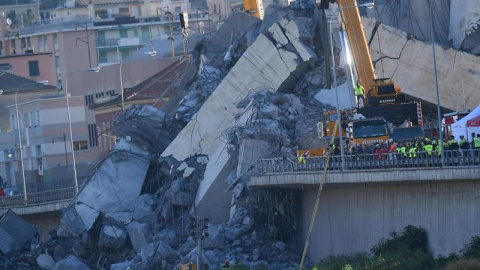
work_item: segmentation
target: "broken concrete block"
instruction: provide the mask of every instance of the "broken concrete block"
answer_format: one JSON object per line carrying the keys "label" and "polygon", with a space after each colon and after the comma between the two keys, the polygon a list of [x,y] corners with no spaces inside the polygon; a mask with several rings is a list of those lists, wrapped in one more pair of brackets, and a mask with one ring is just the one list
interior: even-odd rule
{"label": "broken concrete block", "polygon": [[204,238],[202,242],[202,246],[205,248],[209,248],[222,249],[225,247],[225,234],[224,227],[221,225],[217,225],[209,224],[207,229],[209,236]]}
{"label": "broken concrete block", "polygon": [[269,33],[271,33],[273,38],[277,41],[278,44],[277,47],[281,47],[286,45],[290,42],[289,41],[283,32],[282,28],[276,23],[275,23],[268,29]]}
{"label": "broken concrete block", "polygon": [[100,212],[82,203],[79,203],[75,205],[75,209],[78,215],[79,215],[83,222],[87,231],[89,231],[92,227],[98,217],[100,213]]}
{"label": "broken concrete block", "polygon": [[115,221],[126,225],[130,223],[132,220],[133,213],[131,212],[115,212],[111,213],[107,213],[105,214],[105,218],[109,218],[115,220]]}
{"label": "broken concrete block", "polygon": [[0,229],[2,229],[15,240],[15,245],[8,244],[11,242],[7,240],[6,248],[9,246],[12,252],[18,251],[25,247],[27,243],[31,242],[38,235],[38,231],[36,227],[26,221],[19,216],[13,211],[9,209],[4,215],[0,221]]}
{"label": "broken concrete block", "polygon": [[183,178],[179,178],[172,181],[170,188],[170,192],[173,194],[179,193],[179,192],[187,190],[186,189],[186,185],[187,183],[185,179]]}
{"label": "broken concrete block", "polygon": [[207,165],[203,181],[201,181],[195,198],[196,210],[199,215],[210,220],[210,223],[215,224],[226,222],[229,218],[230,204],[232,194],[231,191],[224,192],[226,191],[228,184],[226,179],[229,174],[235,167],[235,163],[226,150],[227,144],[225,144],[225,148],[219,148],[212,157]]}
{"label": "broken concrete block", "polygon": [[233,196],[234,194],[235,198],[239,198],[241,194],[241,192],[242,192],[245,185],[244,183],[238,183],[233,190]]}
{"label": "broken concrete block", "polygon": [[100,233],[99,240],[99,246],[103,247],[107,247],[115,249],[121,249],[125,246],[127,238],[127,234],[125,230],[118,228],[115,226],[104,226],[104,227]]}
{"label": "broken concrete block", "polygon": [[152,236],[152,235],[149,228],[147,224],[134,221],[127,226],[127,231],[133,247],[138,254],[144,246],[151,242]]}
{"label": "broken concrete block", "polygon": [[163,230],[153,236],[152,241],[157,242],[162,241],[164,242],[171,247],[175,247],[179,245],[179,243],[175,230]]}
{"label": "broken concrete block", "polygon": [[154,256],[158,259],[162,260],[165,259],[169,259],[173,256],[174,256],[175,252],[172,248],[165,243],[161,241],[156,243],[151,243],[142,248],[140,255],[143,261],[147,261],[148,260]]}
{"label": "broken concrete block", "polygon": [[4,229],[0,228],[0,240],[1,238],[0,245],[0,253],[8,257],[12,255],[15,252],[20,250],[21,248],[12,236],[7,232]]}
{"label": "broken concrete block", "polygon": [[149,158],[131,158],[119,152],[114,152],[104,160],[101,166],[79,194],[77,198],[77,202],[85,203],[95,209],[100,210],[105,213],[131,211],[134,209],[136,199],[140,194],[144,179],[148,170],[149,162]]}
{"label": "broken concrete block", "polygon": [[171,203],[174,205],[186,206],[190,206],[192,203],[192,199],[190,194],[186,192],[178,192],[180,193],[172,194],[171,195],[171,199],[172,199]]}
{"label": "broken concrete block", "polygon": [[36,259],[36,261],[38,265],[41,269],[52,269],[55,267],[55,263],[53,259],[50,255],[46,254],[40,254]]}
{"label": "broken concrete block", "polygon": [[248,139],[243,139],[240,145],[239,153],[238,157],[237,174],[237,178],[244,173],[249,169],[252,164],[255,164],[258,159],[265,158],[270,152],[270,144],[266,141],[262,140]]}
{"label": "broken concrete block", "polygon": [[263,118],[274,119],[278,117],[280,113],[279,108],[276,106],[272,104],[270,104],[260,108],[259,113],[259,118]]}
{"label": "broken concrete block", "polygon": [[[69,208],[61,217],[59,226],[68,236],[77,237],[81,235],[86,229],[85,225],[82,219],[77,213],[74,208]],[[56,233],[60,236],[61,230],[60,230]]]}
{"label": "broken concrete block", "polygon": [[138,222],[145,223],[152,221],[156,216],[155,211],[158,205],[158,199],[154,196],[150,194],[142,194],[136,201],[135,208],[133,212],[133,220]]}
{"label": "broken concrete block", "polygon": [[195,162],[206,165],[207,164],[209,160],[208,161],[208,157],[202,156],[201,157],[197,157],[197,161]]}
{"label": "broken concrete block", "polygon": [[232,36],[236,39],[239,35],[243,35],[246,31],[247,32],[254,28],[261,21],[256,18],[245,13],[237,12],[233,12],[223,23],[221,27],[216,31],[211,39],[217,44],[225,48],[229,46],[231,41]]}
{"label": "broken concrete block", "polygon": [[55,270],[90,270],[90,268],[85,264],[79,260],[76,256],[72,255],[69,256],[59,261],[55,264]]}
{"label": "broken concrete block", "polygon": [[183,177],[185,177],[185,178],[190,176],[193,172],[195,169],[196,168],[188,167],[184,170]]}
{"label": "broken concrete block", "polygon": [[290,42],[291,42],[302,59],[304,61],[309,61],[312,59],[317,57],[315,53],[307,46],[300,41],[300,32],[298,27],[295,21],[291,20],[284,26],[285,34]]}
{"label": "broken concrete block", "polygon": [[133,260],[129,260],[131,261],[120,262],[122,263],[111,264],[110,269],[111,270],[124,270],[128,269],[128,268],[133,262]]}
{"label": "broken concrete block", "polygon": [[180,165],[177,169],[178,171],[182,171],[189,166],[186,164],[188,163],[184,162],[181,164]]}

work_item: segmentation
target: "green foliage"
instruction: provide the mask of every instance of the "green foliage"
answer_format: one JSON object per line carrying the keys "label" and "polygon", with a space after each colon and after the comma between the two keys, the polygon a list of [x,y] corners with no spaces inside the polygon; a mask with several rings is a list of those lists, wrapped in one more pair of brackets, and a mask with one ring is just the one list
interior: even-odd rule
{"label": "green foliage", "polygon": [[474,236],[476,237],[472,237],[470,243],[467,244],[465,248],[463,248],[460,252],[464,258],[480,258],[480,237],[478,236]]}
{"label": "green foliage", "polygon": [[313,268],[315,270],[349,270],[366,269],[367,265],[370,263],[370,259],[367,253],[358,253],[351,256],[343,255],[334,256],[330,256],[324,259]]}
{"label": "green foliage", "polygon": [[447,265],[460,259],[458,255],[456,253],[452,253],[447,257],[441,255],[435,260],[436,268],[439,269],[444,269]]}
{"label": "green foliage", "polygon": [[391,232],[391,239],[383,239],[371,249],[372,255],[370,256],[365,253],[359,253],[352,256],[341,255],[339,256],[331,256],[323,260],[315,266],[317,270],[366,270],[389,269],[393,270],[414,269],[432,269],[434,265],[433,257],[428,252],[428,240],[425,230],[421,228],[409,225],[405,227],[401,233]]}
{"label": "green foliage", "polygon": [[453,262],[449,263],[446,268],[443,269],[447,270],[476,270],[480,269],[480,259],[460,259],[460,260]]}

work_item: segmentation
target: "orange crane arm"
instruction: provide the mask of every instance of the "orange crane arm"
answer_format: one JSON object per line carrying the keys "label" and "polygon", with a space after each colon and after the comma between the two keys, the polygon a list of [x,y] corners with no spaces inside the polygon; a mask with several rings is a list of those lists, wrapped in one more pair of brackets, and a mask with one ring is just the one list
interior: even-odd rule
{"label": "orange crane arm", "polygon": [[356,0],[337,0],[337,3],[340,9],[342,20],[342,28],[346,31],[349,41],[358,77],[359,82],[364,88],[366,97],[368,92],[374,88],[374,81],[377,77],[375,72],[366,38]]}

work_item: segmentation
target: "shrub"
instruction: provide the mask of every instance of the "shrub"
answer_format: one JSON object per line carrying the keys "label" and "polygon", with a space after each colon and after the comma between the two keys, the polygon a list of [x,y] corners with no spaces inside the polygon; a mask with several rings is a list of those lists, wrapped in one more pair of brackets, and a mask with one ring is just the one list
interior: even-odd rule
{"label": "shrub", "polygon": [[462,256],[463,257],[468,259],[469,258],[480,258],[480,237],[478,236],[474,236],[476,237],[472,237],[470,243],[467,244],[460,252]]}
{"label": "shrub", "polygon": [[454,262],[449,263],[445,269],[446,270],[475,270],[480,269],[480,259],[461,259]]}

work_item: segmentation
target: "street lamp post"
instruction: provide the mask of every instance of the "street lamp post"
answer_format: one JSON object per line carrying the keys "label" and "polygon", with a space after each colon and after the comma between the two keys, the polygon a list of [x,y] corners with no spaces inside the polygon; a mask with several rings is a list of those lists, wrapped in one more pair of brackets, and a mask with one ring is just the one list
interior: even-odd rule
{"label": "street lamp post", "polygon": [[[170,40],[171,50],[171,56],[174,57],[175,57],[174,44],[173,32],[172,27],[172,20],[173,14],[169,11],[169,7],[167,6],[166,12],[163,8],[159,7],[157,7],[157,10],[160,10],[164,12],[167,15],[169,24],[169,29],[170,35],[168,39]],[[157,12],[158,15],[158,11]]]}
{"label": "street lamp post", "polygon": [[23,158],[23,154],[21,136],[20,123],[19,119],[18,100],[18,92],[24,87],[32,85],[40,84],[44,85],[48,84],[48,81],[40,81],[42,82],[27,83],[22,85],[15,90],[15,105],[16,115],[17,129],[19,144],[19,150],[20,160],[21,172],[23,184],[24,199],[24,203],[26,206],[27,202],[27,198],[26,181],[24,165]]}
{"label": "street lamp post", "polygon": [[437,107],[437,112],[438,130],[440,134],[441,154],[441,159],[442,167],[445,167],[444,143],[444,138],[442,128],[441,117],[440,104],[440,100],[438,84],[437,68],[436,61],[435,51],[434,32],[433,19],[432,2],[430,2],[430,6],[431,26],[431,32],[432,46],[434,65],[434,69],[435,87],[436,91]]}
{"label": "street lamp post", "polygon": [[[120,82],[121,100],[122,114],[125,112],[124,97],[123,78],[122,69],[124,62],[120,62],[119,72],[120,78]],[[144,52],[144,55],[151,56],[153,60],[154,59],[155,59],[157,52],[155,51],[147,51],[149,52]]]}
{"label": "street lamp post", "polygon": [[100,71],[100,67],[94,67],[96,68],[92,68],[85,70],[77,70],[70,73],[67,76],[65,84],[65,92],[67,107],[67,112],[69,128],[71,145],[72,152],[73,166],[74,176],[75,190],[77,194],[79,190],[78,185],[78,180],[77,176],[76,163],[74,147],[71,119],[69,100],[68,85],[68,80],[70,77],[72,75],[79,72],[91,71],[92,72],[98,72]]}

